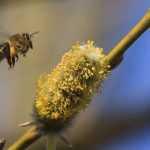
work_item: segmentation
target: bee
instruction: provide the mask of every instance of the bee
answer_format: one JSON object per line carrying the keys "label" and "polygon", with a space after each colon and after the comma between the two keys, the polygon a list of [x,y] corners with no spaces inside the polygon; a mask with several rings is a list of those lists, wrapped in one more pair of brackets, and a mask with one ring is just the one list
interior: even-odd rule
{"label": "bee", "polygon": [[9,37],[7,41],[2,43],[1,45],[0,43],[0,60],[5,59],[6,59],[8,64],[10,67],[10,68],[14,67],[15,63],[17,62],[19,58],[19,54],[25,56],[26,56],[26,53],[30,50],[28,49],[33,49],[33,47],[32,38],[33,38],[35,34],[40,33],[38,32],[34,32],[32,33],[18,33],[13,35]]}

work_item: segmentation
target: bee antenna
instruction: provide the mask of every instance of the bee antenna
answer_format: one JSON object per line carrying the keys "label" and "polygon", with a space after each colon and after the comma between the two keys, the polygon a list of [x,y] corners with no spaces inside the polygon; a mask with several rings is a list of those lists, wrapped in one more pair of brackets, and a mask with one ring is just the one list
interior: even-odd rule
{"label": "bee antenna", "polygon": [[32,37],[34,37],[34,35],[39,33],[39,31],[35,31],[37,32],[31,32],[30,35]]}

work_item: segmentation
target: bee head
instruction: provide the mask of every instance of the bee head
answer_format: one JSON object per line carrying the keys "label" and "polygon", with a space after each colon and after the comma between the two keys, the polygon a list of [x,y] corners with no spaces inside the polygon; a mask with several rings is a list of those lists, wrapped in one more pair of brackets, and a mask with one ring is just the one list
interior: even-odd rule
{"label": "bee head", "polygon": [[33,38],[35,34],[40,33],[36,31],[37,32],[24,33],[22,34],[24,38],[28,41],[28,44],[29,48],[33,49],[33,47],[32,38]]}

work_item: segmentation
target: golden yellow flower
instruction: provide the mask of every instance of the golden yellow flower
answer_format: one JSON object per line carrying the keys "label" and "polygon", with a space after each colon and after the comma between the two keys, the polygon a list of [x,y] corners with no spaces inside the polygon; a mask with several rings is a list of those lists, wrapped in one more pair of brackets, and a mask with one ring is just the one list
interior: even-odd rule
{"label": "golden yellow flower", "polygon": [[70,50],[63,56],[61,61],[56,67],[50,74],[41,76],[38,82],[37,87],[36,95],[34,103],[34,111],[35,119],[45,128],[51,131],[58,131],[65,127],[65,126],[76,114],[82,110],[87,107],[93,96],[99,88],[107,75],[110,69],[109,65],[102,60],[105,56],[102,48],[95,47],[93,41],[89,41],[85,44],[81,45],[78,43],[72,46],[71,50]]}

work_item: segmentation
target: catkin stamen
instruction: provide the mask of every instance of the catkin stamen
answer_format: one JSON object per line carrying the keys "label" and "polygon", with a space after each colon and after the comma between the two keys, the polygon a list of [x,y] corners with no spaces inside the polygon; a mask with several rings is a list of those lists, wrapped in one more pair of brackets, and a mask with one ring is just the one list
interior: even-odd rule
{"label": "catkin stamen", "polygon": [[95,47],[92,41],[88,41],[86,44],[82,45],[77,44],[73,46],[71,50],[70,50],[63,56],[61,61],[51,73],[47,75],[43,75],[39,80],[37,85],[37,89],[36,96],[34,104],[34,112],[36,120],[42,124],[48,124],[50,128],[51,126],[60,124],[64,124],[71,120],[76,114],[88,106],[86,105],[89,104],[92,98],[92,97],[99,88],[107,75],[109,71],[109,65],[102,61],[105,56],[102,49]]}

